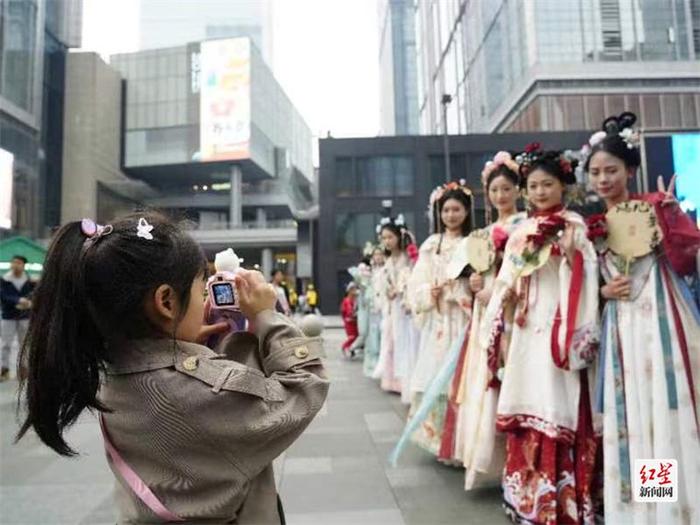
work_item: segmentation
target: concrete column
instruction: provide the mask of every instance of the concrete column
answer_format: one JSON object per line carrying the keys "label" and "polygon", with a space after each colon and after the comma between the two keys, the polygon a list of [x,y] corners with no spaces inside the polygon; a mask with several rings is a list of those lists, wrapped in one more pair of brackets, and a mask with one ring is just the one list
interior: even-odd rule
{"label": "concrete column", "polygon": [[242,172],[240,167],[238,164],[234,164],[231,169],[230,176],[231,187],[230,194],[231,198],[229,212],[229,223],[231,228],[241,227],[242,223]]}
{"label": "concrete column", "polygon": [[267,214],[265,209],[263,208],[257,208],[256,211],[256,224],[258,228],[265,228],[267,225]]}
{"label": "concrete column", "polygon": [[266,279],[269,279],[273,268],[273,256],[271,248],[264,248],[262,251],[262,257],[261,268],[264,275]]}

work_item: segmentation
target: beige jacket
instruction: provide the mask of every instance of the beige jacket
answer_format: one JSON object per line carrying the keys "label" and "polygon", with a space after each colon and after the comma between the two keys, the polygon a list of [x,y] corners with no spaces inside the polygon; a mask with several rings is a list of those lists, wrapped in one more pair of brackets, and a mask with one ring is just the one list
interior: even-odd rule
{"label": "beige jacket", "polygon": [[[113,412],[104,414],[105,428],[115,448],[166,508],[189,523],[278,524],[277,494],[271,462],[296,440],[323,405],[329,386],[321,361],[323,351],[320,338],[306,338],[286,316],[265,310],[255,319],[255,333],[235,333],[226,338],[219,347],[221,355],[201,345],[166,339],[141,341],[111,351],[107,374],[99,398]],[[116,497],[121,523],[161,523],[161,519],[137,498],[109,461],[117,480]]]}

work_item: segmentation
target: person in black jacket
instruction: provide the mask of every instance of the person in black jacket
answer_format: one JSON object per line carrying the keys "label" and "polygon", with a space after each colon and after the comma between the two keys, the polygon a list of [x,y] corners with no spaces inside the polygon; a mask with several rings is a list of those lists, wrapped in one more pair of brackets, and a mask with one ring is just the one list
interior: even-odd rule
{"label": "person in black jacket", "polygon": [[21,347],[28,328],[30,311],[32,305],[30,297],[35,285],[24,270],[28,259],[17,254],[11,261],[11,270],[0,279],[0,302],[2,313],[1,329],[2,343],[0,351],[0,381],[6,381],[9,377],[10,358],[12,345],[16,337]]}

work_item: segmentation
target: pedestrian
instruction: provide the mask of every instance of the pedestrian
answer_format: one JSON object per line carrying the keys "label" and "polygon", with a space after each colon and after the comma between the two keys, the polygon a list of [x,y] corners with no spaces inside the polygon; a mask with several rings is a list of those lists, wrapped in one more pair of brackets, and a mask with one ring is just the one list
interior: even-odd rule
{"label": "pedestrian", "polygon": [[323,352],[320,340],[306,338],[290,319],[274,311],[277,294],[258,271],[240,270],[234,278],[241,310],[251,322],[255,333],[235,333],[224,339],[215,352],[197,343],[229,328],[224,324],[203,327],[206,262],[200,247],[186,232],[159,214],[146,213],[124,217],[102,228],[88,219],[63,226],[50,245],[42,278],[34,296],[34,312],[22,356],[29,364],[28,379],[20,384],[21,400],[26,415],[17,439],[33,430],[44,444],[63,456],[75,455],[63,432],[77,421],[85,409],[92,409],[99,418],[110,466],[115,477],[119,523],[187,522],[192,523],[284,524],[271,463],[296,440],[324,404],[329,385],[320,359]]}
{"label": "pedestrian", "polygon": [[504,309],[515,304],[513,332],[506,350],[497,410],[496,429],[505,434],[506,454],[502,480],[504,507],[512,522],[551,525],[559,523],[594,524],[596,505],[592,483],[595,467],[596,438],[593,430],[587,369],[595,359],[599,335],[597,258],[582,217],[564,208],[564,195],[568,186],[576,182],[574,171],[577,163],[561,151],[542,151],[539,144],[531,144],[520,158],[521,186],[525,187],[531,213],[510,235],[499,272],[481,326],[480,340],[488,355],[499,355]]}
{"label": "pedestrian", "polygon": [[288,292],[286,287],[284,284],[285,277],[283,271],[279,269],[272,270],[271,279],[271,283],[275,290],[277,297],[277,303],[276,307],[279,312],[287,316],[291,315],[291,309],[289,303]]}
{"label": "pedestrian", "polygon": [[350,350],[358,335],[358,306],[357,302],[358,290],[358,285],[354,282],[350,282],[346,288],[346,294],[341,304],[341,311],[344,327],[346,334],[346,339],[342,346],[343,353],[348,357],[355,357],[355,350]]}
{"label": "pedestrian", "polygon": [[[695,275],[700,233],[692,220],[683,213],[673,195],[672,182],[667,190],[661,182],[658,192],[632,195],[628,189],[629,180],[634,180],[641,161],[637,132],[632,128],[637,117],[629,112],[606,119],[602,130],[590,139],[591,150],[585,164],[590,184],[609,209],[640,201],[652,204],[655,217],[665,234],[662,242],[630,263],[620,262],[621,257],[610,249],[607,239],[608,222],[605,215],[589,218],[589,235],[594,236],[603,284],[599,292],[606,301],[597,384],[596,412],[603,414],[604,478],[604,500],[605,518],[608,523],[646,523],[687,524],[700,522],[700,504],[696,495],[700,479],[700,454],[698,414],[698,388],[700,345],[700,313],[683,278]],[[633,479],[640,474],[635,461],[652,458],[677,459],[677,484],[674,488],[677,503],[655,503],[635,501]],[[656,462],[647,465],[647,469],[659,468]]]}
{"label": "pedestrian", "polygon": [[[429,199],[434,233],[421,246],[419,256],[408,283],[408,292],[414,318],[421,328],[419,348],[410,386],[412,396],[411,415],[416,413],[433,378],[444,362],[453,344],[463,336],[471,316],[472,296],[466,279],[452,279],[447,274],[447,267],[461,240],[471,232],[475,219],[472,214],[474,196],[463,180],[448,183],[435,189]],[[446,462],[452,462],[452,451],[446,456],[441,453],[446,411],[451,408],[448,404],[448,391],[441,391],[430,413],[414,436],[414,442]]]}
{"label": "pedestrian", "polygon": [[309,283],[307,287],[306,296],[306,301],[309,312],[315,314],[319,313],[318,308],[319,301],[318,300],[318,293],[313,283]]}
{"label": "pedestrian", "polygon": [[0,280],[0,300],[2,312],[1,330],[0,334],[2,338],[0,381],[6,381],[9,377],[11,350],[16,339],[20,348],[23,343],[27,332],[31,307],[32,307],[31,295],[34,289],[35,284],[29,277],[25,270],[27,259],[20,255],[15,255],[10,261],[10,270]]}

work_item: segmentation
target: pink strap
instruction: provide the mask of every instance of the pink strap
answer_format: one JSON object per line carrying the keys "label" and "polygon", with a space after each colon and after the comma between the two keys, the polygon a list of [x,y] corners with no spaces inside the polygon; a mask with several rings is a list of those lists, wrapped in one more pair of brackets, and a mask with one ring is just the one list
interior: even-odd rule
{"label": "pink strap", "polygon": [[102,412],[99,416],[100,426],[104,441],[106,451],[110,458],[114,466],[138,498],[159,517],[168,522],[183,522],[184,520],[166,508],[132,468],[126,463],[112,443],[107,432],[104,422]]}

